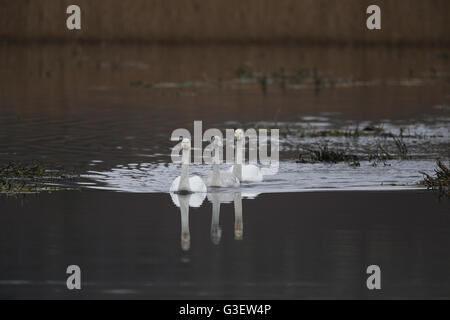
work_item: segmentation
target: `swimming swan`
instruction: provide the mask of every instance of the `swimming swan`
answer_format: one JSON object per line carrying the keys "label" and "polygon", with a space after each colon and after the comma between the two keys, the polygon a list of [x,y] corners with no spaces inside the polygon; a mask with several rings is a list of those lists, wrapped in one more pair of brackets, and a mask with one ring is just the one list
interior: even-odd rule
{"label": "swimming swan", "polygon": [[244,147],[244,143],[245,139],[243,130],[238,128],[235,132],[236,143],[235,160],[235,165],[232,166],[231,171],[241,182],[259,182],[263,181],[263,177],[261,169],[257,166],[252,164],[247,165],[243,164],[243,156],[245,151]]}
{"label": "swimming swan", "polygon": [[182,165],[181,176],[178,176],[173,182],[170,188],[170,192],[183,193],[203,193],[207,192],[207,188],[205,184],[202,179],[198,176],[193,176],[189,177],[189,171],[190,155],[191,143],[189,139],[185,138],[181,141],[182,153]]}
{"label": "swimming swan", "polygon": [[218,136],[214,136],[212,141],[212,145],[214,149],[213,167],[213,171],[211,175],[207,177],[207,182],[206,182],[209,187],[238,187],[240,184],[239,180],[232,172],[226,171],[221,171],[219,163],[220,163],[220,150],[223,146],[222,140]]}

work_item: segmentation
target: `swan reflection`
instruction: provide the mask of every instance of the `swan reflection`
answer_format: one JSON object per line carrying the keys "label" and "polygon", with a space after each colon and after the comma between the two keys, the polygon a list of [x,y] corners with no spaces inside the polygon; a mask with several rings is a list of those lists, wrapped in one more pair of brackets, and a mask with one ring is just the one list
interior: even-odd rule
{"label": "swan reflection", "polygon": [[242,206],[242,193],[236,193],[234,196],[234,209],[235,213],[234,226],[234,236],[235,240],[242,240],[243,238],[243,227]]}
{"label": "swan reflection", "polygon": [[189,218],[189,207],[200,207],[206,197],[206,193],[197,193],[189,194],[181,195],[183,194],[170,193],[172,201],[176,206],[180,208],[181,218],[181,248],[186,251],[190,249],[190,241]]}
{"label": "swan reflection", "polygon": [[222,232],[220,224],[220,209],[221,203],[228,203],[233,201],[234,194],[230,193],[208,193],[207,197],[210,203],[212,203],[212,208],[211,231],[210,229],[211,237],[211,241],[216,245],[220,243]]}
{"label": "swan reflection", "polygon": [[222,236],[222,228],[220,224],[220,214],[221,204],[229,204],[233,203],[234,209],[234,240],[243,240],[243,212],[242,199],[255,199],[259,194],[244,193],[240,192],[211,192],[206,195],[205,193],[196,193],[184,195],[174,193],[170,193],[173,203],[180,208],[181,218],[181,248],[186,251],[190,249],[189,211],[189,207],[201,207],[206,197],[212,205],[212,211],[210,233],[211,240],[213,244],[217,245],[220,243]]}

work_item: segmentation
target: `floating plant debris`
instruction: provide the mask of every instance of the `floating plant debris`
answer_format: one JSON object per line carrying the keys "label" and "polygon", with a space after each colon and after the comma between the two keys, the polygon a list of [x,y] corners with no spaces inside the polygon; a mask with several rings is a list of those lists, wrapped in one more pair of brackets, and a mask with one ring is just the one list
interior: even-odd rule
{"label": "floating plant debris", "polygon": [[73,190],[73,188],[65,186],[62,182],[66,181],[75,177],[73,173],[64,172],[60,170],[52,170],[37,162],[26,163],[18,162],[10,162],[6,164],[0,164],[0,193],[12,194],[29,193],[34,193],[44,191],[69,190]]}

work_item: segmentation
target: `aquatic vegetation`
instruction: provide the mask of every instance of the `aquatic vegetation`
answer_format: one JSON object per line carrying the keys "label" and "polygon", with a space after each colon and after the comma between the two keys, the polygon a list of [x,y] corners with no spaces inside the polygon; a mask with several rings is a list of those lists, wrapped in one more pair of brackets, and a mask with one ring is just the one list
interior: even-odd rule
{"label": "aquatic vegetation", "polygon": [[337,128],[318,128],[311,125],[294,123],[295,124],[275,123],[271,125],[257,123],[252,125],[257,129],[279,129],[280,135],[284,136],[289,135],[301,138],[315,138],[338,137],[358,138],[361,137],[371,137],[392,138],[397,144],[402,154],[407,154],[408,152],[403,140],[405,138],[413,138],[417,139],[432,138],[435,136],[428,136],[414,132],[408,132],[406,134],[404,129],[400,129],[400,133],[396,134],[385,130],[382,125],[365,125],[362,129],[358,126],[352,127],[354,126]]}
{"label": "aquatic vegetation", "polygon": [[315,147],[310,147],[302,146],[301,148],[307,152],[305,153],[299,153],[299,160],[297,160],[298,163],[321,162],[335,163],[342,162],[348,162],[352,164],[352,166],[359,166],[359,162],[360,158],[356,155],[352,154],[348,154],[342,150],[332,150],[328,148],[328,144]]}
{"label": "aquatic vegetation", "polygon": [[66,187],[56,183],[65,180],[72,179],[75,175],[58,170],[51,170],[46,168],[41,164],[37,162],[26,163],[16,162],[10,162],[6,164],[0,164],[0,193],[5,193],[9,195],[13,194],[30,193],[34,193],[43,191],[72,190],[73,188]]}
{"label": "aquatic vegetation", "polygon": [[[356,146],[352,146],[353,150],[350,152],[348,147],[344,150],[341,148],[330,149],[327,143],[313,146],[299,146],[306,152],[301,152],[297,161],[299,163],[305,163],[326,162],[330,163],[347,162],[350,166],[355,167],[360,166],[360,161],[369,161],[374,167],[381,163],[385,166],[387,166],[389,160],[398,159],[402,160],[411,159],[408,155],[408,149],[402,137],[397,137],[393,135],[390,135],[394,140],[397,151],[397,153],[395,157],[380,140],[374,146],[368,145],[362,146],[362,150]],[[355,136],[359,133],[355,133],[351,136]]]}
{"label": "aquatic vegetation", "polygon": [[438,191],[441,197],[450,197],[450,169],[439,159],[436,160],[437,168],[434,170],[436,175],[432,176],[422,171],[420,173],[424,175],[424,179],[421,183],[429,189],[433,190]]}
{"label": "aquatic vegetation", "polygon": [[151,88],[155,85],[151,82],[145,82],[141,80],[137,80],[139,81],[134,81],[130,82],[130,86],[140,88]]}
{"label": "aquatic vegetation", "polygon": [[367,155],[367,160],[371,162],[372,166],[376,167],[379,163],[383,163],[384,166],[388,165],[387,161],[390,160],[394,159],[394,158],[386,149],[384,145],[379,142],[378,141],[374,149],[366,148],[365,151]]}
{"label": "aquatic vegetation", "polygon": [[269,87],[278,87],[283,92],[290,90],[314,90],[317,95],[322,89],[333,88],[345,88],[368,87],[378,86],[382,83],[395,86],[420,86],[435,82],[444,78],[444,74],[432,69],[425,74],[419,74],[410,69],[404,78],[396,79],[376,79],[368,80],[360,79],[352,75],[345,77],[337,76],[326,72],[315,67],[290,70],[280,67],[279,71],[257,70],[253,71],[241,66],[237,68],[231,76],[226,78],[204,79],[202,80],[188,79],[184,81],[172,82],[163,82],[138,80],[129,82],[129,86],[137,88],[168,89],[189,89],[211,87],[234,89],[241,88],[244,86],[258,86],[264,95],[269,92]]}
{"label": "aquatic vegetation", "polygon": [[311,138],[322,137],[344,137],[355,138],[363,136],[376,136],[385,137],[391,134],[384,132],[383,128],[378,128],[367,130],[365,129],[361,130],[357,127],[354,129],[324,129],[320,130],[312,129],[310,130],[303,128],[297,133],[302,137],[307,137]]}
{"label": "aquatic vegetation", "polygon": [[401,159],[409,159],[408,153],[408,149],[404,141],[403,140],[403,129],[400,130],[400,135],[398,136],[391,134],[392,139],[393,139],[395,144],[397,148],[398,154]]}

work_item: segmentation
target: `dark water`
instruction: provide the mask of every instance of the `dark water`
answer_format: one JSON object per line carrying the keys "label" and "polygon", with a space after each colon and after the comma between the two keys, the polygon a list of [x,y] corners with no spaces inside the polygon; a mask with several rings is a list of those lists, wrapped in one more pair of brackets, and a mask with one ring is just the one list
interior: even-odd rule
{"label": "dark water", "polygon": [[[413,190],[422,176],[419,171],[433,172],[436,156],[449,158],[450,110],[448,48],[430,48],[259,46],[184,46],[0,44],[0,162],[39,160],[49,168],[64,168],[81,175],[67,184],[82,190],[10,196],[0,194],[0,298],[268,298],[450,298],[450,260],[448,253],[450,234],[449,202],[423,190]],[[167,192],[169,184],[179,173],[179,167],[170,162],[170,153],[174,143],[168,139],[174,129],[185,128],[193,132],[193,120],[203,120],[203,128],[284,127],[280,142],[280,171],[259,184],[252,184],[221,194],[220,216],[212,214],[212,194],[200,201],[201,207],[189,207],[189,237],[182,241],[181,211]],[[375,125],[397,134],[404,129],[411,158],[391,161],[385,166],[362,161],[360,167],[351,167],[346,163],[297,164],[299,145],[323,143],[356,150],[379,143],[378,137],[323,137],[306,138],[290,133],[292,128],[352,130]],[[82,268],[82,290],[77,292],[66,290],[66,267],[73,263]],[[382,291],[367,291],[365,269],[372,264],[380,265],[382,272]],[[211,171],[209,165],[192,166],[192,172],[204,177]],[[242,224],[235,210],[238,195],[242,198]],[[380,141],[390,147],[394,141]]]}
{"label": "dark water", "polygon": [[[175,128],[185,128],[193,132],[193,120],[203,120],[203,128],[248,128],[264,122],[277,126],[289,124],[307,126],[314,124],[309,117],[325,117],[331,128],[342,128],[349,125],[355,126],[367,122],[379,125],[411,126],[419,123],[439,127],[439,135],[445,138],[444,148],[448,148],[450,98],[448,94],[450,69],[447,48],[402,48],[334,46],[212,46],[64,45],[23,45],[1,44],[0,50],[0,155],[2,160],[42,160],[52,165],[73,168],[82,174],[91,169],[91,160],[102,160],[94,169],[109,170],[118,165],[147,162],[167,162],[173,142],[168,139]],[[286,153],[281,155],[281,159],[293,159],[297,155]],[[448,152],[440,146],[441,152],[447,156]]]}
{"label": "dark water", "polygon": [[[438,201],[434,194],[420,191],[374,192],[340,192],[265,194],[253,199],[243,199],[243,234],[235,239],[235,220],[233,204],[222,204],[220,213],[221,239],[214,244],[211,238],[212,205],[206,200],[201,207],[189,209],[190,250],[182,250],[180,239],[180,211],[166,194],[137,194],[96,191],[62,192],[26,196],[23,200],[0,197],[0,297],[5,299],[18,298],[183,298],[249,298],[266,299],[289,298],[324,298],[328,299],[351,298],[450,298],[450,259],[447,246],[450,241],[449,201]],[[72,264],[80,265],[82,272],[82,291],[66,290],[66,267]],[[380,291],[369,291],[366,287],[366,267],[372,264],[380,265],[382,274]]]}

